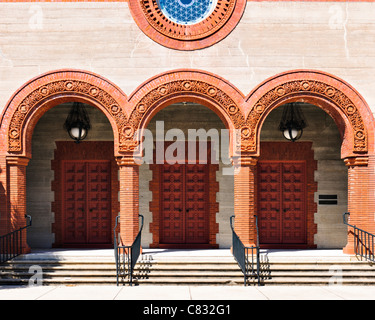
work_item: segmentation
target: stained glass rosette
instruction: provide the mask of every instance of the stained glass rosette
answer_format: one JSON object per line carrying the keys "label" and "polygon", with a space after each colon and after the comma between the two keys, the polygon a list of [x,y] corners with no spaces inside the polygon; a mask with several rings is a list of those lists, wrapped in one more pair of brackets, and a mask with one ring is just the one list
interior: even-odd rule
{"label": "stained glass rosette", "polygon": [[212,12],[215,7],[217,0],[158,0],[158,4],[160,8],[166,17],[170,20],[176,23],[186,25],[192,25],[200,22],[207,18]]}

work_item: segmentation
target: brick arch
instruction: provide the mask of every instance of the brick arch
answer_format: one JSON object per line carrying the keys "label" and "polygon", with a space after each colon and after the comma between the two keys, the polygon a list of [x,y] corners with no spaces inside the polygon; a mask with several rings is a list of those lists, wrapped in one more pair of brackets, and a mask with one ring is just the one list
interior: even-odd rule
{"label": "brick arch", "polygon": [[31,158],[31,138],[34,127],[43,114],[56,105],[67,102],[76,101],[86,103],[94,106],[101,110],[107,117],[112,127],[114,133],[115,153],[121,139],[118,128],[126,117],[123,107],[126,103],[126,96],[119,88],[107,80],[98,75],[85,71],[68,69],[53,71],[41,75],[31,80],[24,85],[12,96],[3,112],[1,120],[1,132],[7,139],[3,143],[8,144],[1,148],[7,151],[8,155],[15,155],[28,158]]}
{"label": "brick arch", "polygon": [[[133,108],[129,115],[128,122],[123,129],[127,138],[120,146],[122,152],[132,152],[139,145],[137,139],[133,139],[135,133],[138,129],[141,133],[147,126],[152,117],[163,108],[173,103],[187,101],[201,104],[209,108],[218,115],[229,130],[233,133],[235,129],[240,129],[245,121],[244,114],[243,103],[244,97],[240,91],[227,81],[213,74],[203,71],[183,69],[167,72],[150,79],[144,83],[130,96],[129,103]],[[232,135],[230,141],[234,141]]]}
{"label": "brick arch", "polygon": [[298,101],[307,102],[315,105],[321,108],[333,118],[337,125],[342,137],[342,143],[341,154],[342,158],[354,157],[374,153],[374,141],[373,137],[374,129],[374,119],[370,109],[365,101],[359,93],[347,83],[339,78],[324,72],[312,70],[296,70],[279,74],[266,80],[254,89],[246,98],[246,102],[249,106],[249,111],[246,118],[251,130],[248,140],[243,142],[243,148],[259,156],[260,131],[263,123],[268,114],[274,109],[281,105],[289,102]]}

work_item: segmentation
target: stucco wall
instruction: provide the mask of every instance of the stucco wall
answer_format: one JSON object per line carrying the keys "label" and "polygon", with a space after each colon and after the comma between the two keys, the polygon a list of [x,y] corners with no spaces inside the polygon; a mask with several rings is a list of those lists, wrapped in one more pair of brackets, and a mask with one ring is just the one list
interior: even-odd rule
{"label": "stucco wall", "polygon": [[375,3],[367,2],[270,2],[248,2],[241,21],[230,35],[214,46],[192,52],[185,52],[169,49],[157,44],[144,35],[134,22],[126,2],[50,2],[0,3],[0,109],[4,106],[14,92],[24,83],[43,72],[64,68],[76,68],[95,72],[114,82],[128,95],[144,81],[155,75],[168,70],[179,68],[201,69],[212,72],[230,81],[246,95],[259,83],[280,72],[301,68],[322,70],[344,79],[363,95],[370,107],[375,108],[374,80],[375,52],[373,41],[375,34]]}

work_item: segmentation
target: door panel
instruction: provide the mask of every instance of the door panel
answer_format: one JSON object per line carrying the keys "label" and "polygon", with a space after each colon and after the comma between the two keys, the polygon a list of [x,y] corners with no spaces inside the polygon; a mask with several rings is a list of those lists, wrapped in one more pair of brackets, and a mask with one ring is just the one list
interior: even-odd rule
{"label": "door panel", "polygon": [[283,163],[283,190],[282,194],[283,196],[282,200],[283,206],[283,222],[282,226],[283,234],[283,243],[289,243],[301,244],[305,243],[306,208],[306,203],[305,186],[306,180],[305,163]]}
{"label": "door panel", "polygon": [[63,198],[64,232],[64,243],[74,245],[97,244],[106,244],[111,243],[111,182],[110,161],[97,161],[93,162],[83,161],[64,161],[63,166]]}
{"label": "door panel", "polygon": [[184,216],[183,212],[184,208],[184,190],[183,186],[184,182],[184,171],[183,165],[172,165],[166,164],[161,167],[161,214],[162,212],[161,221],[161,243],[175,243],[177,244],[184,243]]}
{"label": "door panel", "polygon": [[260,243],[277,243],[281,241],[281,234],[280,225],[281,221],[280,210],[281,206],[280,197],[280,165],[277,163],[260,163],[258,167],[258,213],[259,225],[259,239]]}
{"label": "door panel", "polygon": [[208,166],[204,164],[165,164],[161,166],[161,210],[160,233],[160,244],[207,244],[209,240],[208,207]]}
{"label": "door panel", "polygon": [[263,161],[258,163],[258,208],[259,230],[259,238],[261,244],[306,244],[306,165],[304,161],[287,162],[273,161]]}
{"label": "door panel", "polygon": [[65,163],[64,170],[64,194],[65,220],[65,243],[76,243],[78,244],[85,243],[86,239],[86,219],[85,215],[86,207],[86,187],[85,183],[86,179],[86,171],[84,163]]}
{"label": "door panel", "polygon": [[87,190],[88,198],[88,209],[87,213],[88,221],[88,243],[107,243],[111,237],[111,199],[110,162],[94,162],[87,164],[88,168]]}
{"label": "door panel", "polygon": [[197,165],[186,165],[186,231],[186,243],[208,243],[207,195],[207,189],[206,187],[208,183],[207,165],[195,164]]}

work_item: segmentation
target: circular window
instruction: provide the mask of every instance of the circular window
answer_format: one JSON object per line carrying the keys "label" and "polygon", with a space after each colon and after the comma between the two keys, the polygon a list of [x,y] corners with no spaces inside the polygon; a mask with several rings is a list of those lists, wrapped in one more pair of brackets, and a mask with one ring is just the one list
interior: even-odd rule
{"label": "circular window", "polygon": [[239,21],[244,11],[247,0],[129,0],[129,6],[133,17],[137,24],[144,33],[152,39],[160,44],[170,48],[181,50],[192,50],[201,49],[213,45],[226,37],[235,27]]}
{"label": "circular window", "polygon": [[179,24],[190,25],[198,23],[206,19],[211,13],[215,7],[217,0],[158,0],[158,4],[161,10],[167,18],[174,22]]}

